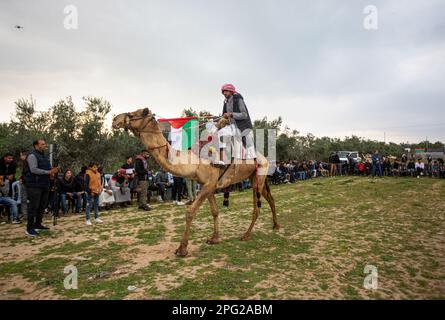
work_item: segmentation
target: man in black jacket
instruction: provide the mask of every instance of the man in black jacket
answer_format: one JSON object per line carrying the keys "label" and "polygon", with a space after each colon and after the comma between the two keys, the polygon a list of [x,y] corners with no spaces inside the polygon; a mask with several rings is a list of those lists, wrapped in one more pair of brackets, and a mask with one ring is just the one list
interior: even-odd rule
{"label": "man in black jacket", "polygon": [[149,155],[148,151],[144,150],[136,157],[135,166],[134,167],[138,183],[138,187],[139,209],[141,210],[150,211],[151,209],[147,201],[148,189],[148,164],[147,159]]}
{"label": "man in black jacket", "polygon": [[25,162],[23,171],[28,200],[28,219],[26,233],[31,236],[36,236],[38,231],[47,230],[50,229],[42,225],[43,214],[45,209],[47,206],[49,197],[50,175],[53,176],[58,172],[58,168],[51,168],[49,157],[44,153],[47,148],[46,142],[42,139],[33,142],[34,148],[27,157]]}
{"label": "man in black jacket", "polygon": [[337,175],[338,167],[338,166],[340,163],[341,162],[339,156],[337,152],[332,152],[329,158],[330,168],[330,176],[332,177]]}

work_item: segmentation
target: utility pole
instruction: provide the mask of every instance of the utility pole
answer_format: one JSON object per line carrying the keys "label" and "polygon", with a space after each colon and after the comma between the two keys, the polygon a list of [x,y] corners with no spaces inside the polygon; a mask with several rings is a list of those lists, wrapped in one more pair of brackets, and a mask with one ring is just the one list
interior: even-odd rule
{"label": "utility pole", "polygon": [[426,150],[424,151],[428,152],[428,135],[426,138]]}
{"label": "utility pole", "polygon": [[384,132],[384,142],[386,145],[386,132]]}

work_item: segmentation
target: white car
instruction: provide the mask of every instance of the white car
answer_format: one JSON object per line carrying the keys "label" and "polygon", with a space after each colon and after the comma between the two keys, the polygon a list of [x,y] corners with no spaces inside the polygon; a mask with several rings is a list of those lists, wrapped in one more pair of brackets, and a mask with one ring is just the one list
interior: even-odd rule
{"label": "white car", "polygon": [[358,151],[339,151],[336,153],[338,153],[340,160],[343,164],[345,162],[349,163],[349,158],[353,158],[355,161],[357,163],[361,161],[361,158]]}
{"label": "white car", "polygon": [[348,164],[348,157],[350,153],[350,151],[338,151],[337,153],[341,162],[342,163],[347,162]]}
{"label": "white car", "polygon": [[354,159],[356,163],[361,162],[362,159],[361,158],[359,155],[359,152],[357,151],[353,151],[349,153],[348,158],[352,158]]}

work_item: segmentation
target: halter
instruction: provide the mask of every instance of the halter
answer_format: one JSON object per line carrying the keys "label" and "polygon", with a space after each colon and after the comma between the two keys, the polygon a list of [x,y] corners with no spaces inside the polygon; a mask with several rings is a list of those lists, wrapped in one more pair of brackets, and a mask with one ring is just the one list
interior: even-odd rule
{"label": "halter", "polygon": [[[153,113],[153,115],[149,114],[145,116],[134,116],[130,113],[126,113],[125,116],[125,122],[124,120],[125,125],[124,128],[126,131],[131,130],[135,135],[136,133],[140,138],[141,133],[159,133],[163,134],[161,130],[144,130],[148,125],[150,123],[153,121],[157,122]],[[137,120],[147,120],[140,129],[137,130],[137,133],[135,131],[131,126],[131,122],[135,121],[139,121]],[[160,146],[156,147],[148,148],[150,150],[147,151],[152,151],[160,149],[167,147],[167,154],[168,152],[168,142],[167,144]]]}
{"label": "halter", "polygon": [[153,133],[163,133],[159,130],[156,131],[152,130],[144,130],[148,125],[148,124],[153,121],[157,122],[156,121],[154,113],[153,115],[149,114],[145,116],[134,116],[130,113],[126,113],[125,116],[125,124],[124,129],[128,131],[129,130],[135,131],[134,130],[131,126],[131,122],[135,121],[149,119],[145,123],[138,131],[142,133],[142,132]]}

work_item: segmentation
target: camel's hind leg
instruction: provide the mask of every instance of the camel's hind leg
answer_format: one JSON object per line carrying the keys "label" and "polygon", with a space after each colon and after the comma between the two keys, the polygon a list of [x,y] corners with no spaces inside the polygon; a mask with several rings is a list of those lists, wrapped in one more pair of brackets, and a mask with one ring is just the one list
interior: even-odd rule
{"label": "camel's hind leg", "polygon": [[276,210],[275,201],[271,193],[270,187],[266,177],[266,179],[264,185],[261,192],[263,197],[264,197],[269,204],[270,207],[272,212],[273,218],[273,229],[277,230],[280,229],[280,225],[278,223],[277,215]]}
{"label": "camel's hind leg", "polygon": [[208,199],[210,204],[210,206],[214,221],[214,232],[211,238],[207,240],[208,245],[209,244],[217,244],[220,242],[219,235],[219,212],[216,199],[214,192],[213,194],[209,195]]}
{"label": "camel's hind leg", "polygon": [[[256,181],[257,177],[253,176],[251,179],[253,191],[253,204],[252,221],[248,229],[241,239],[243,241],[247,241],[250,239],[252,230],[257,220],[259,214],[260,208],[259,210],[258,204],[260,199],[257,196],[257,186]],[[260,191],[264,187],[265,179],[264,181],[264,176],[258,176],[259,180],[258,185]]]}

